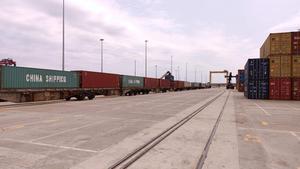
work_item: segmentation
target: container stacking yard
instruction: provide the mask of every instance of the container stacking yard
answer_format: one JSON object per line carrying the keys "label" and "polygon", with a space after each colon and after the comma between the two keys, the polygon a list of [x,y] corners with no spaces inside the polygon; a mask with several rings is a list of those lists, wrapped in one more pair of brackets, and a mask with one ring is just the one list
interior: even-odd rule
{"label": "container stacking yard", "polygon": [[260,59],[249,59],[245,67],[245,96],[250,99],[265,99],[288,100],[300,100],[300,32],[290,32],[286,33],[274,33],[270,34],[263,44],[260,50]]}

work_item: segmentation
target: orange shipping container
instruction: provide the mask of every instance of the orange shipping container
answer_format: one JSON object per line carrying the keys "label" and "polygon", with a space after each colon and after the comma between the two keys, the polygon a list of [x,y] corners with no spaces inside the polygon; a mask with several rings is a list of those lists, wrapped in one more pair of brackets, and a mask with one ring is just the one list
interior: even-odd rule
{"label": "orange shipping container", "polygon": [[284,54],[291,54],[292,47],[292,33],[273,33],[269,35],[269,36],[266,40],[261,48],[260,56],[261,58],[266,57],[271,55]]}
{"label": "orange shipping container", "polygon": [[283,77],[290,77],[292,76],[291,69],[292,71],[291,55],[282,55],[281,58],[280,65],[281,63],[280,70],[281,68],[280,72],[280,76]]}
{"label": "orange shipping container", "polygon": [[270,77],[280,77],[280,67],[281,69],[280,62],[280,56],[271,56],[269,57],[270,61]]}
{"label": "orange shipping container", "polygon": [[300,77],[300,55],[296,55],[292,56],[292,76],[295,77]]}

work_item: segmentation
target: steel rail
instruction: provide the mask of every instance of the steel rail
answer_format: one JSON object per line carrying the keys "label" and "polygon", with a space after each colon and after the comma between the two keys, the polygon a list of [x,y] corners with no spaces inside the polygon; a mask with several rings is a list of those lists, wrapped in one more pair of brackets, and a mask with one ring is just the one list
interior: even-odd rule
{"label": "steel rail", "polygon": [[159,134],[151,139],[147,142],[128,154],[124,157],[122,158],[111,166],[110,165],[109,169],[117,169],[115,168],[125,169],[127,168],[139,159],[154,147],[162,141],[179,128],[195,116],[212,103],[225,93],[225,91],[223,91],[223,92],[207,102],[199,108],[182,119],[165,130],[163,131]]}
{"label": "steel rail", "polygon": [[212,130],[208,140],[206,144],[199,160],[197,164],[196,169],[202,169],[205,161],[207,157],[209,150],[210,146],[215,135],[216,131],[218,127],[222,117],[227,103],[230,95],[230,92],[229,92],[224,103],[224,105],[223,105],[220,113]]}

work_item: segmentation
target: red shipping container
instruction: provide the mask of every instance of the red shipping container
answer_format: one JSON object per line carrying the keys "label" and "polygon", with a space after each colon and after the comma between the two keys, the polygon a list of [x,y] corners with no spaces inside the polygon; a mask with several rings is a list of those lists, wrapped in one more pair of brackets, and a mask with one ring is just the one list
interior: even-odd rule
{"label": "red shipping container", "polygon": [[174,81],[174,85],[175,83],[174,88],[177,89],[183,89],[184,87],[184,81]]}
{"label": "red shipping container", "polygon": [[159,79],[151,78],[149,78],[145,77],[144,80],[144,85],[145,89],[158,89],[160,85],[159,86],[160,82],[159,84]]}
{"label": "red shipping container", "polygon": [[280,99],[280,78],[270,78],[269,87],[269,98],[272,99]]}
{"label": "red shipping container", "polygon": [[281,78],[280,91],[280,98],[283,100],[291,100],[292,98],[292,82],[291,78]]}
{"label": "red shipping container", "polygon": [[269,93],[269,98],[272,99],[289,100],[293,99],[292,98],[292,82],[291,78],[270,78]]}
{"label": "red shipping container", "polygon": [[293,81],[292,86],[292,96],[293,100],[300,100],[300,78],[295,78],[291,81]]}
{"label": "red shipping container", "polygon": [[291,45],[292,49],[292,54],[300,54],[300,32],[293,32],[292,35],[292,47]]}
{"label": "red shipping container", "polygon": [[113,89],[119,89],[120,87],[120,75],[116,74],[102,73],[98,72],[84,71],[75,71],[79,74],[80,78],[80,87],[83,88],[94,88]]}
{"label": "red shipping container", "polygon": [[171,88],[171,81],[170,80],[160,79],[160,88],[164,89],[168,89]]}

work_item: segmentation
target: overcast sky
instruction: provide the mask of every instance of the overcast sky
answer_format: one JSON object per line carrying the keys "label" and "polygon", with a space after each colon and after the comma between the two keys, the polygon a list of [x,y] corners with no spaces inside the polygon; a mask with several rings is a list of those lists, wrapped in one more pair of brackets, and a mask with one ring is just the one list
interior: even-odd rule
{"label": "overcast sky", "polygon": [[[188,81],[195,81],[195,70],[197,70],[197,81],[200,81],[201,71],[205,82],[209,70],[228,70],[236,73],[237,69],[242,68],[249,57],[259,57],[259,47],[270,32],[289,31],[300,29],[300,0],[295,0],[167,0],[66,0],[66,70],[85,70],[100,71],[100,38],[104,38],[104,71],[109,72],[133,75],[134,71],[134,60],[137,60],[137,75],[144,75],[144,43],[145,39],[149,40],[148,67],[148,75],[155,76],[155,65],[158,65],[158,75],[163,74],[166,70],[170,70],[170,57],[173,56],[173,73],[179,65],[181,80],[185,79],[185,64],[188,63]],[[0,58],[10,57],[17,61],[18,66],[34,67],[56,69],[61,69],[62,25],[62,0],[0,0]],[[225,81],[219,76],[214,76],[216,81]]]}

